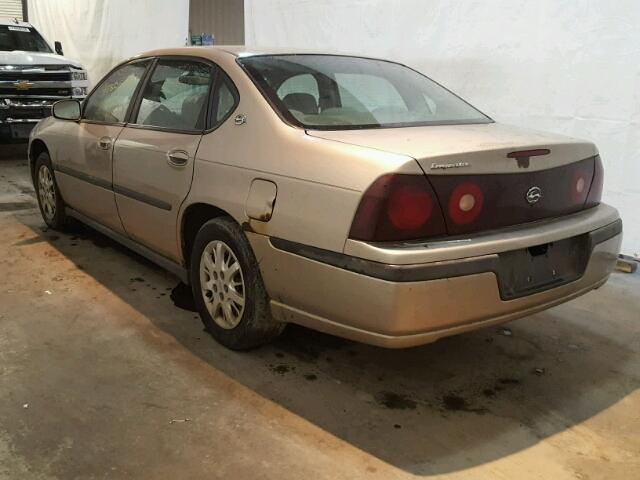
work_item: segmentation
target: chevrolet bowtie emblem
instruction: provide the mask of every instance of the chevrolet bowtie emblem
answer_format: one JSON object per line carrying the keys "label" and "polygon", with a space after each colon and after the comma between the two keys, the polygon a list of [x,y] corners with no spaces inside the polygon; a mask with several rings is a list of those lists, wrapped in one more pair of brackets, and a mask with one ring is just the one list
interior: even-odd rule
{"label": "chevrolet bowtie emblem", "polygon": [[20,80],[13,83],[14,87],[18,90],[27,90],[31,88],[34,84],[33,83],[26,80]]}

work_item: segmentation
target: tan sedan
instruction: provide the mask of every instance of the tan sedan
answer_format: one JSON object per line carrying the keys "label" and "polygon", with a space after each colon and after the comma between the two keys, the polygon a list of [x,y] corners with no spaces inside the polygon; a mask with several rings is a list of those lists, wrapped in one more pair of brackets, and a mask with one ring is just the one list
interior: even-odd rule
{"label": "tan sedan", "polygon": [[500,125],[424,75],[398,63],[357,57],[219,47],[150,51],[116,67],[97,85],[83,104],[67,99],[54,105],[54,117],[43,121],[33,130],[29,147],[30,165],[44,221],[53,228],[61,228],[73,216],[170,270],[190,284],[203,322],[216,340],[233,349],[250,348],[275,338],[289,322],[385,347],[404,347],[427,343],[441,337],[521,317],[567,301],[602,285],[611,273],[621,244],[622,224],[616,209],[601,203],[603,172],[597,148],[590,142]]}

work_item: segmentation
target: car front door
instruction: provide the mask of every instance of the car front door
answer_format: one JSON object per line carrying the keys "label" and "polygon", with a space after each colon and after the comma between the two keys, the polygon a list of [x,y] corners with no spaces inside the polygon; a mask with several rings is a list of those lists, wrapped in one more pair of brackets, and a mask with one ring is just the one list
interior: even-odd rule
{"label": "car front door", "polygon": [[60,140],[55,157],[56,178],[65,201],[72,208],[115,231],[123,232],[122,224],[119,218],[112,187],[113,179],[112,156],[114,142],[123,129],[130,106],[150,61],[149,60],[130,63],[117,68],[107,75],[91,94],[85,102],[81,121],[77,123],[69,123],[66,127],[65,138]]}
{"label": "car front door", "polygon": [[131,119],[116,140],[114,150],[114,175],[113,184],[117,207],[126,233],[134,240],[173,260],[179,260],[179,243],[176,232],[176,225],[178,212],[190,189],[194,170],[194,159],[205,127],[211,91],[216,70],[211,64],[191,58],[166,58],[160,57],[156,62],[138,97]]}

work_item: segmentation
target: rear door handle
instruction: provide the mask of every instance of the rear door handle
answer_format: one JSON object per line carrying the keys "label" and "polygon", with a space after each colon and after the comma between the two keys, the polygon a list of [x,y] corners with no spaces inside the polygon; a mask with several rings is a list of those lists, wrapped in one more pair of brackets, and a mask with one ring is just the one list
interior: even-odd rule
{"label": "rear door handle", "polygon": [[167,153],[167,161],[171,166],[178,167],[182,167],[186,166],[189,160],[189,155],[187,151],[181,150],[172,150]]}
{"label": "rear door handle", "polygon": [[101,137],[98,141],[98,146],[99,148],[104,150],[108,150],[111,148],[113,141],[110,137],[104,136],[106,137]]}

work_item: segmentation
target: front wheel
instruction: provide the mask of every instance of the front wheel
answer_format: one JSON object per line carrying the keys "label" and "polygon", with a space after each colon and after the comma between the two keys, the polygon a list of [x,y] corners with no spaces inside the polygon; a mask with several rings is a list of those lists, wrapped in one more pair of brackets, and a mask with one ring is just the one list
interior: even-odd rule
{"label": "front wheel", "polygon": [[35,170],[34,185],[41,214],[46,224],[50,227],[58,230],[63,229],[66,224],[65,206],[59,191],[52,168],[50,158],[47,152],[42,152],[38,157],[35,164]]}
{"label": "front wheel", "polygon": [[231,349],[238,350],[246,350],[269,342],[281,333],[286,325],[273,319],[270,312],[269,301],[255,257],[244,234],[238,225],[229,218],[222,217],[211,220],[203,225],[197,234],[191,256],[190,277],[195,304],[207,329],[218,342]]}

